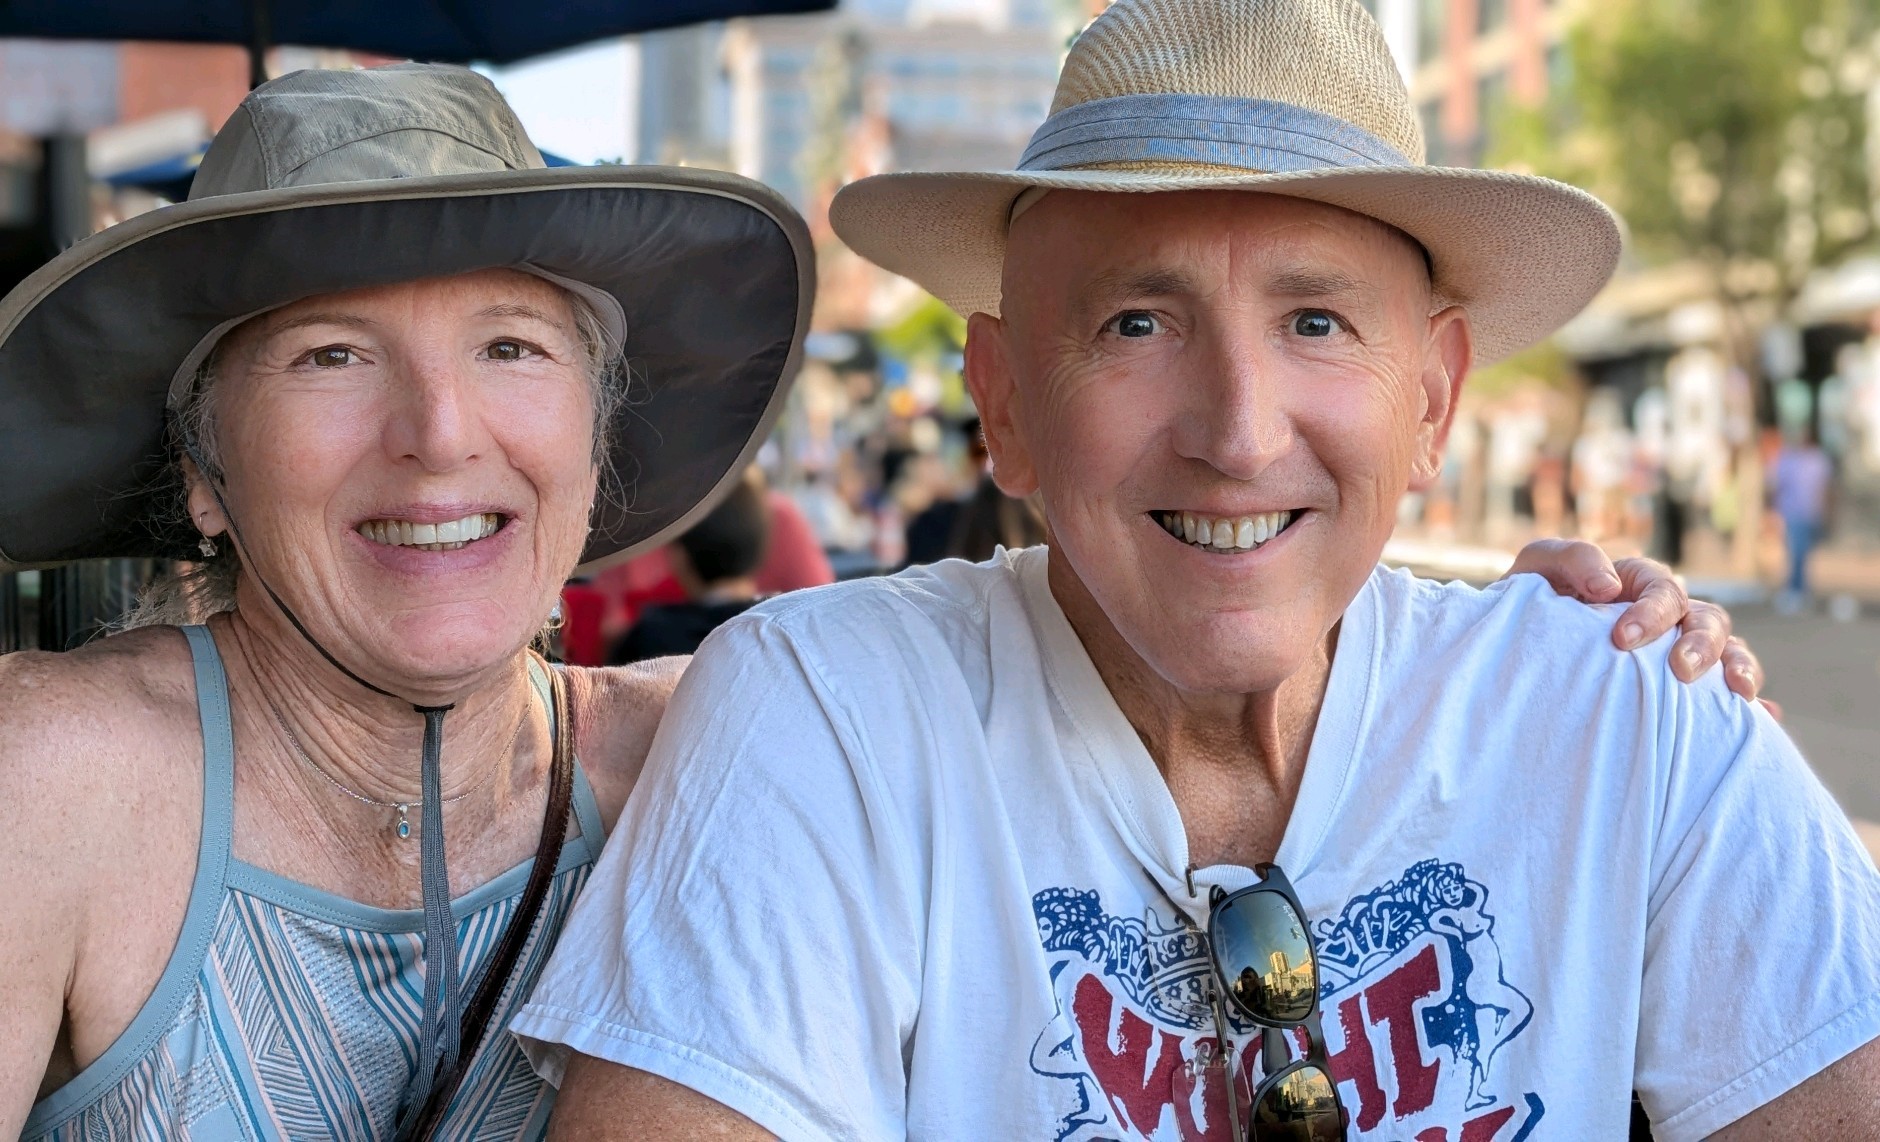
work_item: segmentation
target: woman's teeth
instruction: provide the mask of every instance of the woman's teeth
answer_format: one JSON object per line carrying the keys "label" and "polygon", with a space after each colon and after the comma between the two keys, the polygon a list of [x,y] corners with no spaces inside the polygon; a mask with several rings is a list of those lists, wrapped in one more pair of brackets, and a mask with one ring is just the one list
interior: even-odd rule
{"label": "woman's teeth", "polygon": [[1231,518],[1220,518],[1201,516],[1188,512],[1155,512],[1158,523],[1173,536],[1192,545],[1215,551],[1224,552],[1257,548],[1284,530],[1294,517],[1291,511],[1283,511]]}
{"label": "woman's teeth", "polygon": [[394,520],[369,520],[357,526],[358,533],[372,541],[386,545],[415,547],[427,551],[443,551],[456,550],[495,533],[502,526],[503,516],[495,513],[481,513],[436,525]]}

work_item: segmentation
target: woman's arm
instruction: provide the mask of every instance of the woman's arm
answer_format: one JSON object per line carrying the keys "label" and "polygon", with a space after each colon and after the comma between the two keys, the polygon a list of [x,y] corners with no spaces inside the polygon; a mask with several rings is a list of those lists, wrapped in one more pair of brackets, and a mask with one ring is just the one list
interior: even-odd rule
{"label": "woman's arm", "polygon": [[50,695],[57,692],[59,670],[51,655],[17,653],[0,657],[0,966],[0,1104],[0,1137],[17,1138],[44,1080],[64,1017],[66,989],[74,971],[79,908],[75,907],[70,829],[89,813],[84,805],[73,805],[72,757],[57,746],[59,712]]}

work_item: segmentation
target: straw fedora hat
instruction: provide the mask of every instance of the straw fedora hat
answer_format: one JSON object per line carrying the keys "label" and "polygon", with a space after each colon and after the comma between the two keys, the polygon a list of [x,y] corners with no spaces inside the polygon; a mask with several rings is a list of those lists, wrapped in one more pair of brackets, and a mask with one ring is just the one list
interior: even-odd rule
{"label": "straw fedora hat", "polygon": [[734,175],[696,169],[612,166],[548,168],[490,82],[466,68],[405,64],[365,71],[298,71],[255,89],[215,137],[186,202],[149,212],[76,243],[0,300],[0,569],[100,557],[187,557],[198,537],[165,507],[177,490],[161,479],[174,454],[165,421],[219,337],[245,319],[309,296],[502,266],[533,272],[582,296],[626,349],[634,386],[615,426],[613,461],[623,487],[597,504],[584,562],[623,556],[681,531],[739,476],[780,411],[807,326],[814,287],[813,249],[801,217],[773,190]]}
{"label": "straw fedora hat", "polygon": [[1013,171],[885,174],[852,183],[836,196],[829,211],[835,231],[855,252],[921,285],[962,314],[999,312],[1005,238],[1010,220],[1049,188],[1131,193],[1236,188],[1321,201],[1385,221],[1422,243],[1431,260],[1438,305],[1462,304],[1470,314],[1478,363],[1496,360],[1543,338],[1581,309],[1610,277],[1622,246],[1618,221],[1602,203],[1578,189],[1549,180],[1500,172],[1428,167],[1418,118],[1379,28],[1356,0],[1117,0],[1073,43],[1049,114]]}

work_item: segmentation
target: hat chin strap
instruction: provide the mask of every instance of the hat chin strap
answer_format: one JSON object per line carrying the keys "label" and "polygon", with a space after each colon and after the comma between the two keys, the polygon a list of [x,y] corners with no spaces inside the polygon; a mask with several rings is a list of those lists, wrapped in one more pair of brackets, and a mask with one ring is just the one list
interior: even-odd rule
{"label": "hat chin strap", "polygon": [[430,1094],[441,1079],[456,1074],[461,1045],[462,1001],[456,926],[452,913],[442,815],[441,752],[444,717],[455,705],[428,706],[410,701],[366,680],[342,663],[315,638],[259,572],[257,563],[249,556],[217,478],[192,441],[183,441],[183,449],[197,468],[227,522],[227,531],[248,572],[295,631],[333,667],[366,690],[407,704],[425,719],[421,751],[421,885],[425,928],[423,1009],[418,1066],[401,1097],[396,1138],[410,1138],[424,1113]]}

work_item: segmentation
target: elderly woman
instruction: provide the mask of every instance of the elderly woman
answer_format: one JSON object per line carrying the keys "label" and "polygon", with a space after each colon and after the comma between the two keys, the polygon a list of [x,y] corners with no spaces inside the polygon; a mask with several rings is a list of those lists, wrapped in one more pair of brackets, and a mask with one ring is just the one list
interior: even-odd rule
{"label": "elderly woman", "polygon": [[361,72],[299,72],[253,92],[210,148],[190,202],[140,217],[68,250],[0,307],[0,562],[16,566],[100,556],[186,556],[198,569],[146,609],[159,620],[214,614],[204,625],[134,629],[68,655],[14,655],[0,667],[0,1136],[33,1138],[529,1137],[541,1134],[550,1099],[504,1032],[627,795],[673,679],[665,671],[554,672],[529,651],[576,564],[647,547],[684,528],[743,469],[778,408],[808,314],[813,259],[801,220],[768,189],[716,172],[606,168],[548,170],[488,81],[462,69],[404,66]]}
{"label": "elderly woman", "polygon": [[[0,659],[0,1132],[29,1138],[540,1137],[552,1098],[505,1033],[635,779],[676,671],[551,671],[529,651],[575,566],[644,549],[687,527],[742,468],[775,412],[808,316],[812,262],[801,221],[763,187],[713,172],[609,168],[548,171],[488,83],[460,69],[403,66],[367,72],[301,72],[258,89],[215,140],[190,202],[136,219],[74,247],[0,306],[0,567],[108,556],[187,556],[197,568],[145,608],[150,624],[67,654]],[[1679,618],[1683,596],[1650,566],[1630,574],[1651,634]],[[1544,547],[1530,563],[1578,585],[1609,569],[1590,548]],[[1724,646],[1719,614],[1700,612],[1689,625],[1712,661]]]}

